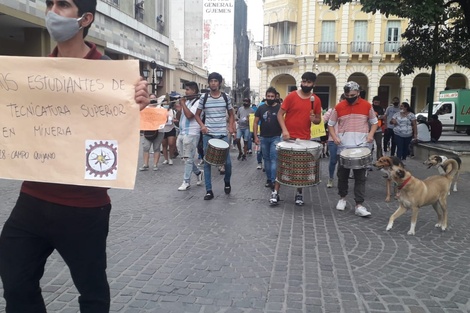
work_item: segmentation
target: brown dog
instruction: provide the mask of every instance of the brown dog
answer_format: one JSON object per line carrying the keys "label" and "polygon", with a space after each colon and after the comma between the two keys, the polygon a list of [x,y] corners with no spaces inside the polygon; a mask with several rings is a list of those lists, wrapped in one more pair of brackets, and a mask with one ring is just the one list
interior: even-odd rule
{"label": "brown dog", "polygon": [[[394,165],[404,169],[404,165],[402,161],[398,158],[393,156],[392,157],[386,156],[382,156],[382,157],[378,159],[376,163],[374,165],[378,168],[384,173],[385,173],[384,178],[386,178],[386,197],[385,201],[390,203],[391,195],[391,182],[392,184],[391,172],[392,168]],[[397,192],[395,189],[395,193],[397,196]]]}
{"label": "brown dog", "polygon": [[457,184],[459,177],[461,164],[462,162],[460,158],[457,155],[449,157],[436,155],[430,155],[428,159],[424,161],[424,164],[428,166],[428,168],[435,167],[438,169],[439,174],[444,175],[446,171],[443,165],[444,162],[449,159],[454,159],[458,164],[458,169],[456,174],[453,180],[454,186],[452,191],[457,192]]}
{"label": "brown dog", "polygon": [[409,229],[408,234],[414,236],[419,208],[428,205],[432,205],[438,216],[438,221],[435,227],[439,227],[444,231],[447,227],[447,198],[451,182],[458,170],[458,164],[454,159],[449,159],[442,164],[446,171],[445,175],[434,175],[422,180],[412,176],[410,172],[403,169],[397,166],[393,166],[391,176],[394,182],[398,184],[398,189],[400,190],[399,203],[399,207],[392,215],[389,220],[386,230],[390,230],[393,226],[394,220],[400,216],[408,210],[412,211],[410,231]]}

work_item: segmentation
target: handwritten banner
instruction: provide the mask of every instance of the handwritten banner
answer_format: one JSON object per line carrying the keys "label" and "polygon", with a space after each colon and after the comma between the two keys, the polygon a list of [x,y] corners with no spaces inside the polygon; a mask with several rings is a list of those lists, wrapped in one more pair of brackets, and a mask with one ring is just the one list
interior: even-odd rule
{"label": "handwritten banner", "polygon": [[134,101],[135,89],[134,85],[139,79],[139,66],[136,60],[122,61],[90,60],[66,58],[11,57],[0,56],[0,178],[78,185],[131,189],[134,187],[139,146],[139,106]]}
{"label": "handwritten banner", "polygon": [[163,108],[156,108],[148,107],[141,111],[140,112],[140,130],[147,130],[151,131],[161,129],[163,129],[167,120],[168,116],[168,111]]}

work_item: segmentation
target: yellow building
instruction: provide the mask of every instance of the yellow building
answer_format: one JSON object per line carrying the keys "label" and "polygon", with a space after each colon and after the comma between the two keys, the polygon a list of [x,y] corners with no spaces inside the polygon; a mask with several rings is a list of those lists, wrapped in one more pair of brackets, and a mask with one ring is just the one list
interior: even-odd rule
{"label": "yellow building", "polygon": [[[391,16],[387,17],[379,13],[369,14],[362,12],[359,1],[344,5],[340,9],[333,11],[321,0],[264,0],[264,45],[261,58],[258,62],[258,67],[261,71],[260,94],[264,95],[267,88],[272,85],[280,92],[282,99],[289,92],[300,85],[301,75],[307,71],[313,71],[318,75],[315,92],[322,100],[323,108],[332,107],[337,103],[346,81],[357,81],[366,92],[365,98],[370,101],[376,94],[380,97],[382,106],[387,107],[393,97],[398,96],[401,101],[408,101],[417,112],[426,106],[427,94],[430,84],[430,69],[416,69],[414,74],[399,77],[396,72],[400,59],[397,51],[402,43],[401,35],[407,26],[407,20]],[[440,90],[447,88],[469,88],[470,69],[450,64],[442,64],[436,67],[436,85],[435,100]]]}

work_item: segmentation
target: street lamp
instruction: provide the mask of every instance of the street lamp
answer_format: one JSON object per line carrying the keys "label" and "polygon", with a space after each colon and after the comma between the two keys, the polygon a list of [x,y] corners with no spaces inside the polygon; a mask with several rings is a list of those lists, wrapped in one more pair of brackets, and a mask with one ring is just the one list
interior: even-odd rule
{"label": "street lamp", "polygon": [[143,69],[142,71],[142,75],[145,79],[146,80],[148,79],[149,75],[149,70],[147,69]]}
{"label": "street lamp", "polygon": [[157,83],[158,85],[161,81],[163,77],[163,69],[161,67],[157,66],[156,71]]}
{"label": "street lamp", "polygon": [[155,70],[157,67],[157,65],[155,61],[151,61],[150,64],[150,66],[152,70],[152,84],[151,82],[152,90],[152,94],[155,94],[156,91],[156,87],[157,83],[155,81]]}

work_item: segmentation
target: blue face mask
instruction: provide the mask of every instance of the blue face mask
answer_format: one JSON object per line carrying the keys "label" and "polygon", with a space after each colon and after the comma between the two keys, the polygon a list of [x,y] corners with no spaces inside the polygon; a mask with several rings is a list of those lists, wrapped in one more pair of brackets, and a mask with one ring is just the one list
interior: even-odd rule
{"label": "blue face mask", "polygon": [[57,14],[49,10],[45,17],[46,26],[50,35],[54,41],[59,42],[64,42],[72,38],[78,33],[81,28],[79,25],[79,21],[83,18],[83,16],[79,18],[74,18],[64,17]]}
{"label": "blue face mask", "polygon": [[165,109],[169,109],[169,105],[163,105],[164,110]]}

